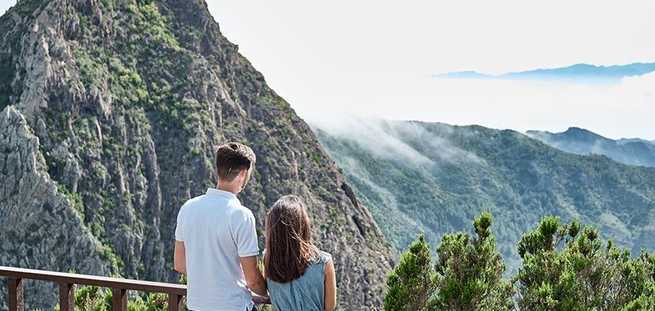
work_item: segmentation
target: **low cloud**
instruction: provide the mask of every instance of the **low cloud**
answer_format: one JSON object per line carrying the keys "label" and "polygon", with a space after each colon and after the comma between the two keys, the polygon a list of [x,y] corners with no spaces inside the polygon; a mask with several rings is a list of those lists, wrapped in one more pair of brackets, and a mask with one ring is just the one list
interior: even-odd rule
{"label": "low cloud", "polygon": [[[617,84],[579,84],[554,81],[529,81],[462,79],[434,79],[430,77],[403,80],[381,84],[370,90],[335,89],[335,93],[328,98],[322,98],[311,104],[294,103],[294,107],[301,116],[313,123],[326,119],[338,119],[344,116],[356,116],[369,119],[417,120],[462,125],[477,124],[493,128],[506,128],[522,131],[534,129],[558,132],[573,126],[583,127],[610,138],[636,137],[655,139],[655,124],[652,120],[655,113],[655,73],[642,76],[624,78]],[[367,98],[359,98],[362,93],[368,94]]]}
{"label": "low cloud", "polygon": [[382,159],[398,161],[420,167],[433,167],[436,163],[445,162],[453,163],[463,161],[480,164],[485,162],[474,154],[454,146],[448,139],[453,129],[446,125],[433,125],[438,127],[438,133],[432,133],[420,124],[415,122],[402,122],[371,118],[367,118],[350,115],[342,115],[337,118],[324,115],[319,119],[309,119],[310,124],[314,127],[324,131],[333,137],[350,140],[356,143],[359,147],[364,148],[373,155]]}

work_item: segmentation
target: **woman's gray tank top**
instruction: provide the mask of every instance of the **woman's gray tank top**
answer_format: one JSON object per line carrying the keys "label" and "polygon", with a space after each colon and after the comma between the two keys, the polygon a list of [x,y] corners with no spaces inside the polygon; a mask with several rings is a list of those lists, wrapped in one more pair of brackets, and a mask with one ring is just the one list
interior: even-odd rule
{"label": "woman's gray tank top", "polygon": [[325,264],[332,260],[331,255],[325,252],[319,251],[319,255],[314,262],[307,267],[304,274],[299,278],[287,283],[280,283],[267,279],[267,283],[273,309],[279,311],[324,311],[324,291],[325,269]]}

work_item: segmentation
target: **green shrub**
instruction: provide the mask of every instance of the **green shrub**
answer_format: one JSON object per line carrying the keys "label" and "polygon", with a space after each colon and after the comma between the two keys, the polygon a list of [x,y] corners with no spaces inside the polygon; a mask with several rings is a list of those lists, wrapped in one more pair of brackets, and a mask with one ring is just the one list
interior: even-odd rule
{"label": "green shrub", "polygon": [[598,231],[588,226],[583,226],[576,222],[563,225],[557,217],[544,217],[538,226],[525,234],[518,244],[518,249],[522,262],[519,272],[510,281],[503,278],[505,266],[495,244],[495,238],[489,229],[492,223],[491,214],[485,213],[474,220],[475,238],[463,232],[445,235],[437,249],[436,265],[432,267],[428,244],[422,235],[411,245],[387,280],[388,290],[384,300],[384,310],[561,310],[655,310],[655,255],[643,251],[639,256],[632,258],[628,251],[617,248],[611,241],[605,243],[600,239]]}
{"label": "green shrub", "polygon": [[[91,286],[81,286],[76,288],[74,300],[75,310],[94,311],[112,311],[112,293],[110,289]],[[168,298],[166,294],[158,293],[151,293],[145,294],[141,293],[131,297],[128,300],[128,311],[161,311],[168,310]],[[60,310],[59,306],[55,306],[55,310]]]}

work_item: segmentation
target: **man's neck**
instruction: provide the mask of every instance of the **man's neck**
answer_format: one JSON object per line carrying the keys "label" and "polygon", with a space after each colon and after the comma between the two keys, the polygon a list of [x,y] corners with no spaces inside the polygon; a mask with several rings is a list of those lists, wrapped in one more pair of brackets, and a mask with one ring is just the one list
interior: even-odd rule
{"label": "man's neck", "polygon": [[216,186],[217,189],[220,190],[232,193],[236,195],[238,194],[237,186],[232,184],[227,184],[218,182]]}

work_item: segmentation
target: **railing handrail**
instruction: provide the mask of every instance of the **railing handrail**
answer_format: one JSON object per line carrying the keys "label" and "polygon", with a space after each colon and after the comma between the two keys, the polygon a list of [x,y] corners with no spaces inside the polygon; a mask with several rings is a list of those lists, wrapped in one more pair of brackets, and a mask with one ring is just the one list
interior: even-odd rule
{"label": "railing handrail", "polygon": [[168,295],[168,309],[174,311],[183,309],[182,297],[186,296],[187,289],[185,285],[179,284],[145,281],[98,276],[30,269],[0,266],[0,277],[7,277],[9,311],[21,311],[24,309],[23,298],[23,279],[49,281],[59,284],[59,296],[60,310],[65,311],[72,311],[75,285],[87,285],[108,288],[112,289],[112,307],[114,311],[127,310],[127,291],[132,290],[159,293],[164,293]]}
{"label": "railing handrail", "polygon": [[186,295],[186,285],[169,283],[145,281],[129,279],[124,279],[100,276],[66,273],[43,270],[28,269],[0,266],[0,276],[7,277],[48,281],[59,283],[64,283],[96,286],[100,287],[124,289],[125,290],[132,290],[181,295]]}

